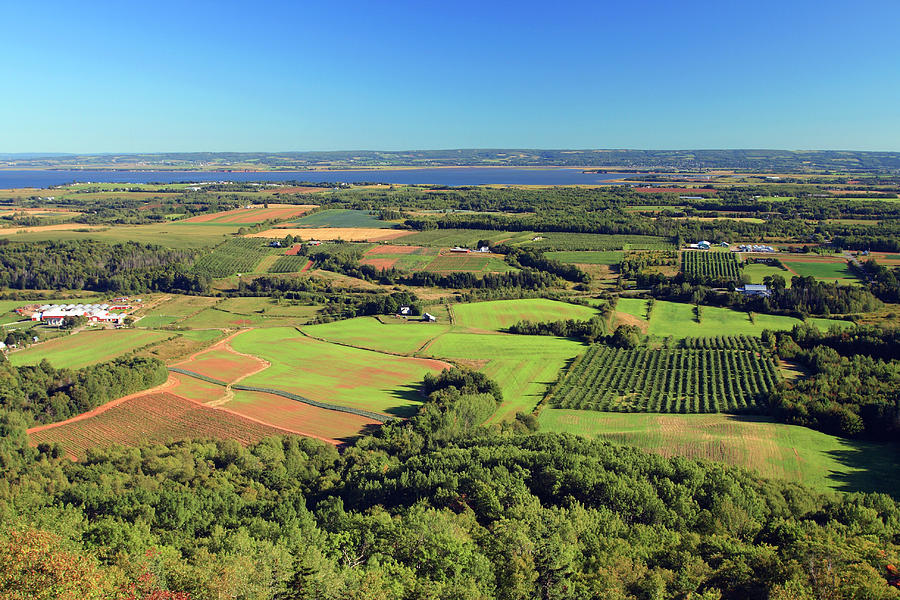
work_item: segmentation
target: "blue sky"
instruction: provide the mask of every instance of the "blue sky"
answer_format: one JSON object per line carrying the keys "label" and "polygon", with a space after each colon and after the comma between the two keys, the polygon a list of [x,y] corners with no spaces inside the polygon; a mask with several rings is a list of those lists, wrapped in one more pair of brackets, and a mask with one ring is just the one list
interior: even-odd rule
{"label": "blue sky", "polygon": [[124,3],[120,2],[9,2],[1,12],[5,26],[0,37],[0,152],[256,151],[505,147],[555,148],[735,148],[900,150],[900,1],[665,2],[445,2],[266,2],[241,3],[222,1]]}

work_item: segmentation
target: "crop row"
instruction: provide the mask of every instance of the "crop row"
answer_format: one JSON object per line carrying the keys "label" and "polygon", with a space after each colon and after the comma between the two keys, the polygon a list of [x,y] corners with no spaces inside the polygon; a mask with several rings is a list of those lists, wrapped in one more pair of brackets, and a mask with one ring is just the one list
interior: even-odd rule
{"label": "crop row", "polygon": [[591,347],[563,380],[549,401],[556,407],[605,411],[702,413],[751,410],[763,405],[766,394],[776,386],[777,376],[773,363],[767,356],[747,350],[687,349],[620,349],[598,344]]}
{"label": "crop row", "polygon": [[300,255],[284,255],[286,256],[281,256],[269,267],[268,272],[271,273],[291,273],[301,271],[309,261],[308,257]]}
{"label": "crop row", "polygon": [[696,337],[687,337],[680,340],[679,348],[688,349],[707,349],[730,350],[742,350],[755,352],[761,354],[764,350],[760,337],[738,335],[736,336]]}
{"label": "crop row", "polygon": [[263,240],[256,238],[235,238],[226,241],[215,248],[209,253],[202,256],[195,262],[192,270],[197,273],[204,274],[214,278],[221,277],[227,277],[235,274],[251,272],[261,261],[265,257],[281,249],[268,247]]}
{"label": "crop row", "polygon": [[716,280],[740,280],[739,264],[735,255],[729,252],[715,252],[698,250],[696,251],[686,251],[682,253],[682,269],[685,274],[700,278]]}

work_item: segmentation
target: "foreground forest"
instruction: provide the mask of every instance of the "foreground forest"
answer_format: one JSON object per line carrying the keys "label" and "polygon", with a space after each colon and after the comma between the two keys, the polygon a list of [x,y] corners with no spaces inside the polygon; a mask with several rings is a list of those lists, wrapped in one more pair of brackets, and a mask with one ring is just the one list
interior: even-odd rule
{"label": "foreground forest", "polygon": [[748,472],[706,462],[661,458],[636,450],[561,434],[532,434],[528,419],[491,427],[476,426],[496,401],[490,380],[461,371],[458,375],[427,381],[431,394],[418,417],[386,427],[341,453],[319,442],[295,437],[268,439],[246,449],[232,441],[195,441],[90,452],[82,463],[54,457],[51,447],[29,448],[21,421],[13,414],[2,414],[0,584],[5,598],[182,598],[182,591],[197,599],[230,598],[553,598],[649,599],[654,598],[900,598],[896,565],[900,555],[900,506],[883,494],[823,495],[799,485],[762,480]]}

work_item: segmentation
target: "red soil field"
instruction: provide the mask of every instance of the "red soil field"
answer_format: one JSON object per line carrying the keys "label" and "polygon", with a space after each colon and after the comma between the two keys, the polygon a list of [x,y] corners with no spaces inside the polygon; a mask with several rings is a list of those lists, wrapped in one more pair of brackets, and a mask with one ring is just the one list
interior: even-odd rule
{"label": "red soil field", "polygon": [[186,360],[172,366],[175,366],[230,383],[243,377],[256,372],[267,366],[263,361],[231,351],[217,344],[217,346],[193,356]]}
{"label": "red soil field", "polygon": [[313,265],[314,264],[312,260],[308,260],[306,264],[301,268],[300,272],[303,273],[307,272]]}
{"label": "red soil field", "polygon": [[424,247],[416,246],[382,245],[378,245],[368,250],[365,254],[368,255],[385,255],[400,254],[398,255],[414,254],[422,250]]}
{"label": "red soil field", "polygon": [[366,258],[361,260],[360,259],[360,264],[372,266],[378,269],[386,269],[393,268],[399,259],[397,258]]}
{"label": "red soil field", "polygon": [[301,248],[302,248],[302,244],[294,244],[289,248],[285,251],[284,255],[290,256],[297,255],[298,255]]}
{"label": "red soil field", "polygon": [[230,412],[209,408],[167,392],[146,394],[127,400],[86,419],[64,423],[37,431],[31,430],[29,434],[32,446],[42,443],[60,443],[69,456],[81,458],[88,448],[107,446],[115,444],[132,445],[143,443],[158,443],[193,438],[233,439],[243,444],[253,443],[267,436],[282,435],[292,432],[255,421]]}
{"label": "red soil field", "polygon": [[353,414],[327,410],[266,393],[241,391],[237,393],[237,400],[229,401],[224,407],[235,413],[300,433],[338,440],[344,440],[358,435],[366,426],[381,426],[378,422]]}
{"label": "red soil field", "polygon": [[220,400],[226,395],[226,388],[222,386],[204,381],[200,379],[186,375],[175,373],[170,373],[170,378],[176,382],[170,391],[175,394],[190,400],[201,403],[205,403]]}
{"label": "red soil field", "polygon": [[667,187],[654,187],[639,187],[631,188],[635,191],[643,193],[673,193],[690,194],[695,195],[705,193],[715,194],[717,190],[709,189],[689,188]]}

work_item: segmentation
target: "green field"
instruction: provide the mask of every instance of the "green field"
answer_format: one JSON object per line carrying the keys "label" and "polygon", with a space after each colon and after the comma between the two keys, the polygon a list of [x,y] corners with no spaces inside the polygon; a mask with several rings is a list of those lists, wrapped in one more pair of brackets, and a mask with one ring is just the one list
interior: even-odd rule
{"label": "green field", "polygon": [[[765,329],[775,330],[788,330],[801,323],[800,319],[785,316],[754,313],[752,322],[748,313],[720,307],[701,306],[701,323],[696,322],[693,304],[664,301],[656,301],[649,324],[645,321],[646,311],[646,299],[619,299],[616,310],[636,317],[643,320],[642,324],[649,334],[661,337],[715,337],[723,334],[757,336]],[[848,321],[815,318],[811,318],[806,320],[824,330],[834,325],[841,327],[853,327]]]}
{"label": "green field", "polygon": [[781,262],[788,268],[800,276],[807,277],[811,276],[823,280],[856,280],[855,276],[848,266],[846,262],[804,262],[792,261],[784,258]]}
{"label": "green field", "polygon": [[625,252],[617,251],[554,251],[544,254],[549,258],[568,264],[585,264],[614,265],[621,262]]}
{"label": "green field", "polygon": [[293,328],[278,327],[266,329],[253,329],[234,338],[230,344],[236,351],[251,354],[269,362],[271,366],[261,372],[244,379],[242,385],[268,387],[290,392],[318,401],[404,417],[414,414],[423,399],[418,392],[425,373],[440,371],[448,366],[437,361],[400,357],[318,341],[305,336]]}
{"label": "green field", "polygon": [[114,243],[132,241],[151,244],[156,244],[177,249],[192,249],[213,246],[232,236],[242,226],[239,224],[170,222],[145,225],[122,225],[96,226],[84,225],[85,228],[100,227],[91,231],[59,230],[51,230],[16,233],[19,229],[0,230],[0,234],[14,241],[61,241],[91,239]]}
{"label": "green field", "polygon": [[499,331],[523,320],[539,322],[574,319],[579,320],[586,320],[598,314],[594,308],[545,299],[521,299],[519,300],[504,300],[452,305],[451,309],[454,317],[454,324],[464,327],[478,330]]}
{"label": "green field", "polygon": [[579,342],[567,339],[553,337],[500,334],[478,334],[453,331],[439,336],[421,354],[439,358],[445,358],[470,367],[478,368],[497,381],[504,393],[504,401],[492,418],[494,422],[514,417],[516,412],[530,412],[544,396],[548,386],[556,381],[560,371],[568,361],[584,351],[585,346]]}
{"label": "green field", "polygon": [[303,327],[303,331],[311,336],[343,344],[396,354],[413,354],[420,350],[426,343],[449,330],[451,326],[446,321],[437,323],[411,322],[384,323],[373,317],[361,317],[357,318]]}
{"label": "green field", "polygon": [[900,453],[897,446],[852,441],[832,436],[803,427],[774,423],[762,417],[719,415],[673,415],[610,413],[576,410],[547,408],[540,413],[541,431],[568,432],[638,447],[667,456],[684,456],[722,462],[754,470],[762,475],[806,484],[821,490],[860,491],[881,491],[900,497],[900,482],[895,475],[900,469]]}
{"label": "green field", "polygon": [[307,227],[312,228],[328,227],[345,228],[392,228],[395,223],[379,219],[366,210],[340,209],[326,209],[304,217],[292,222],[294,226],[303,228]]}
{"label": "green field", "polygon": [[169,332],[159,332],[146,330],[126,329],[117,330],[104,329],[85,331],[44,342],[19,351],[12,352],[7,356],[10,363],[16,366],[38,364],[45,358],[56,368],[66,367],[74,369],[110,360],[139,348],[162,340],[173,335]]}
{"label": "green field", "polygon": [[560,233],[554,232],[538,234],[540,239],[521,244],[525,247],[530,247],[545,250],[571,251],[596,250],[661,250],[676,249],[669,239],[657,236],[631,235],[594,234],[584,233]]}
{"label": "green field", "polygon": [[518,270],[507,263],[500,257],[488,254],[474,253],[467,254],[448,254],[437,256],[425,264],[424,270],[438,273],[461,272],[487,273],[494,272],[509,272]]}
{"label": "green field", "polygon": [[531,240],[536,234],[529,232],[508,232],[492,230],[462,229],[436,229],[427,231],[418,232],[400,239],[403,244],[413,245],[446,247],[459,246],[473,248],[479,240],[488,240],[493,244],[502,242],[512,244]]}
{"label": "green field", "polygon": [[793,274],[780,267],[761,264],[753,264],[745,263],[740,272],[748,278],[750,283],[758,284],[762,284],[765,277],[769,276],[778,275],[785,279],[787,287],[790,287],[790,280]]}

